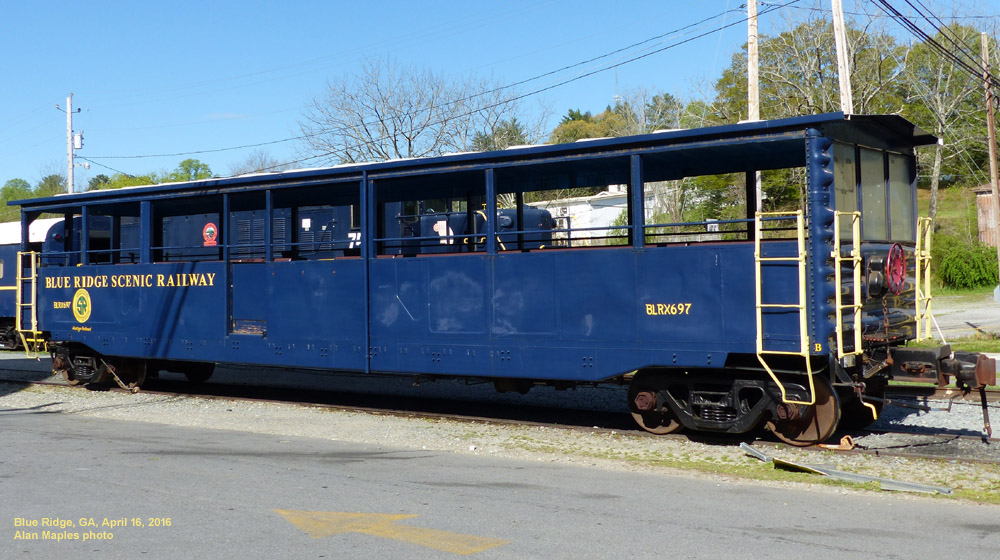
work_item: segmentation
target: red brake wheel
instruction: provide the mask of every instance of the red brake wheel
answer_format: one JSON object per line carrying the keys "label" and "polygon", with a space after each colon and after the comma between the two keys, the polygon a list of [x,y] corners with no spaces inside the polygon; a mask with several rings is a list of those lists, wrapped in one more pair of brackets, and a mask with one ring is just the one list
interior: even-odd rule
{"label": "red brake wheel", "polygon": [[885,266],[888,288],[890,292],[897,295],[901,293],[905,285],[906,277],[906,258],[905,253],[902,247],[899,243],[894,243],[890,249],[885,262]]}

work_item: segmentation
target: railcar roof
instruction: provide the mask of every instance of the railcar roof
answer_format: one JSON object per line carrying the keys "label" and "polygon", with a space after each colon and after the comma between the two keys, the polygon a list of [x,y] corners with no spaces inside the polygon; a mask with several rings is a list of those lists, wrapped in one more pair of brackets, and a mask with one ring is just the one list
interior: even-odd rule
{"label": "railcar roof", "polygon": [[766,121],[757,121],[703,128],[660,131],[649,134],[605,139],[591,139],[575,143],[517,147],[491,152],[469,152],[426,158],[412,158],[368,163],[344,164],[331,167],[254,174],[223,178],[67,194],[44,198],[13,201],[9,205],[20,205],[29,211],[36,208],[118,201],[122,199],[139,199],[154,193],[159,196],[175,193],[203,194],[261,184],[276,185],[358,178],[365,172],[376,177],[380,174],[435,172],[466,166],[504,165],[513,162],[528,162],[532,160],[573,159],[590,156],[608,155],[627,150],[700,143],[725,142],[731,146],[744,138],[748,144],[772,135],[802,133],[815,128],[830,138],[864,144],[867,139],[878,139],[888,145],[915,146],[934,144],[938,139],[898,115],[845,115],[839,112]]}

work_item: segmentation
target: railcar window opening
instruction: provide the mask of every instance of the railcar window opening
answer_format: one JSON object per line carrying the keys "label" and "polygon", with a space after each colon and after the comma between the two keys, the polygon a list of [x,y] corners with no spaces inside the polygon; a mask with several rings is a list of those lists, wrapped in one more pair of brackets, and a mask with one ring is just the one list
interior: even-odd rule
{"label": "railcar window opening", "polygon": [[[40,261],[41,266],[74,266],[80,264],[106,264],[113,262],[114,252],[111,245],[112,237],[110,229],[111,219],[107,216],[92,214],[88,215],[88,227],[83,228],[83,216],[77,208],[60,215],[62,219],[54,223],[46,233],[44,242],[34,245],[42,254]],[[87,233],[86,244],[82,241],[84,229]]]}
{"label": "railcar window opening", "polygon": [[155,262],[184,262],[215,261],[219,260],[218,240],[208,232],[215,231],[217,236],[220,213],[215,212],[166,216],[159,216],[156,237],[158,242],[151,246]]}
{"label": "railcar window opening", "polygon": [[[138,231],[139,245],[146,244],[149,260],[154,263],[216,261],[221,259],[220,236],[220,221],[223,203],[221,195],[202,195],[160,199],[142,203],[147,205],[149,214],[126,222],[124,216],[121,230],[124,237],[126,226],[133,227]],[[144,226],[150,229],[143,233]]]}
{"label": "railcar window opening", "polygon": [[140,205],[136,203],[118,203],[107,205],[98,205],[90,207],[89,212],[91,219],[91,240],[89,244],[88,259],[89,264],[124,264],[140,262]]}
{"label": "railcar window opening", "polygon": [[631,211],[630,162],[628,158],[617,156],[503,168],[496,169],[497,234],[499,251],[526,251],[565,248],[625,247],[631,245],[633,227],[630,222]]}
{"label": "railcar window opening", "polygon": [[486,235],[489,230],[489,218],[486,213],[485,176],[482,171],[462,171],[457,172],[375,180],[376,237],[376,256],[419,256],[479,253],[486,251]]}
{"label": "railcar window opening", "polygon": [[660,245],[675,243],[696,243],[714,241],[740,241],[748,239],[752,221],[746,218],[746,174],[737,173],[690,176],[671,180],[644,181],[645,222],[644,235],[647,244]]}
{"label": "railcar window opening", "polygon": [[[760,172],[763,195],[761,210],[765,212],[807,210],[806,198],[808,179],[803,137],[790,136],[769,139],[721,141],[687,146],[670,146],[641,156],[641,162],[644,202],[644,240],[651,245],[684,244],[725,241],[748,241],[752,239],[753,218],[756,211],[755,174]],[[763,220],[763,238],[768,239],[786,239],[796,237],[795,220],[767,218]]]}
{"label": "railcar window opening", "polygon": [[141,220],[138,214],[139,210],[137,205],[134,215],[128,214],[118,214],[111,216],[113,230],[118,234],[113,238],[112,253],[112,264],[132,264],[140,262],[140,226]]}
{"label": "railcar window opening", "polygon": [[[360,226],[360,183],[354,181],[275,190],[272,196],[272,233],[271,246],[272,258],[277,261],[324,260],[346,257],[360,257],[363,237]],[[256,235],[262,242],[264,235],[262,228]]]}

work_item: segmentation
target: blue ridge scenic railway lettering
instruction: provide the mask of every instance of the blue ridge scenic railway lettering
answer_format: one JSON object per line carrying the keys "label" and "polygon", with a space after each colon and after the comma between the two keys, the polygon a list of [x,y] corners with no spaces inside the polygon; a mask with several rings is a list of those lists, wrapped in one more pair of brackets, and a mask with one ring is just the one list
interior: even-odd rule
{"label": "blue ridge scenic railway lettering", "polygon": [[117,288],[190,287],[211,287],[215,285],[216,273],[178,273],[174,274],[130,274],[45,277],[44,288],[49,289],[74,288]]}

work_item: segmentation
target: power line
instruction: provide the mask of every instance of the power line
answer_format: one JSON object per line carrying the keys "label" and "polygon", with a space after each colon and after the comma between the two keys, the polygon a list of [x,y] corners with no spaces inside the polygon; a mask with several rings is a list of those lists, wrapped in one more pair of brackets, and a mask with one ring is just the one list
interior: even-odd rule
{"label": "power line", "polygon": [[[488,105],[480,107],[458,116],[463,117],[529,97],[617,67],[637,61],[706,36],[746,22],[746,17],[660,48],[622,60],[595,70],[588,71],[570,78]],[[589,59],[484,92],[448,102],[454,104],[511,88],[619,54],[638,46],[643,45],[692,28],[737,10],[727,10],[721,13],[666,33],[655,36]],[[173,157],[230,151],[276,144],[319,136],[331,132],[325,130],[277,140],[231,147],[164,154],[156,154],[121,156],[90,156],[90,159],[136,159],[158,157]],[[344,150],[332,151],[280,164],[263,169],[269,169],[333,155]],[[775,4],[761,11],[760,15],[764,15],[799,2],[801,0],[791,0],[783,4]],[[358,147],[387,139],[388,135],[377,138],[352,147]],[[443,120],[430,125],[443,124]]]}
{"label": "power line", "polygon": [[109,170],[122,175],[132,178],[136,177],[135,176],[126,172],[119,170],[98,162],[92,160],[86,157],[81,156],[77,155],[75,159],[80,159]]}
{"label": "power line", "polygon": [[[538,94],[584,78],[605,71],[648,57],[736,25],[744,24],[748,18],[744,18],[721,26],[707,32],[685,39],[647,53],[630,58],[562,81],[506,100],[482,107],[457,116],[461,117],[468,116],[476,112],[492,108]],[[328,152],[264,168],[257,171],[264,171],[287,165],[292,165],[304,161],[346,153],[348,149],[372,144],[390,138],[386,135],[338,150],[332,150]],[[789,2],[761,11],[758,15],[763,15],[795,3],[800,0],[790,0]],[[433,126],[445,122],[439,121],[429,125]]]}
{"label": "power line", "polygon": [[[946,59],[976,79],[981,79],[984,73],[988,75],[988,81],[993,87],[1000,86],[1000,81],[991,73],[987,73],[981,64],[968,62],[961,57],[945,47],[898,10],[887,0],[875,0],[876,5],[892,18],[899,23],[908,31]],[[910,0],[904,0],[927,20],[936,28],[930,19],[914,7]],[[959,50],[968,58],[972,58],[963,49]]]}
{"label": "power line", "polygon": [[[634,48],[692,28],[736,10],[729,10],[666,33],[655,36],[598,56],[572,64],[525,79],[444,103],[419,109],[420,113],[460,103],[501,91],[514,88],[543,78],[619,54]],[[195,155],[258,147],[305,139],[330,133],[329,129],[316,132],[278,140],[240,146],[175,153],[122,156],[90,156],[95,159],[136,159],[158,157],[175,157],[187,155]],[[505,101],[507,103],[525,97],[521,96]],[[482,108],[491,108],[497,105]]]}

